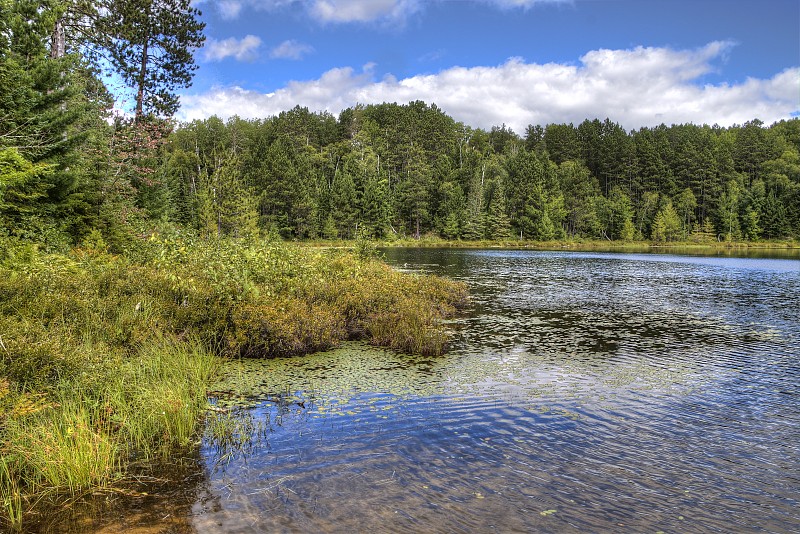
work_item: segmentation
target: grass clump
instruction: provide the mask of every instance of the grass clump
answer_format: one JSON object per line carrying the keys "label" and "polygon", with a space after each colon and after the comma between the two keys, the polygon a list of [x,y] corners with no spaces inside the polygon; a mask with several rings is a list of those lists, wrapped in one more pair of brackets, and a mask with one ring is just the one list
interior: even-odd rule
{"label": "grass clump", "polygon": [[[127,465],[134,459],[165,457],[178,448],[192,446],[206,405],[205,387],[215,374],[218,359],[196,342],[165,338],[148,341],[132,354],[108,353],[106,365],[90,365],[80,373],[73,373],[51,385],[50,391],[39,393],[8,393],[6,397],[16,397],[15,402],[6,402],[0,421],[0,447],[3,453],[0,468],[0,491],[5,507],[5,520],[12,528],[20,526],[24,512],[33,509],[38,502],[49,503],[64,497],[75,497],[94,488],[108,486],[125,477]],[[84,362],[93,362],[89,356]]]}
{"label": "grass clump", "polygon": [[177,449],[196,446],[207,403],[206,392],[222,356],[269,357],[300,354],[329,348],[346,339],[357,338],[404,351],[437,354],[444,350],[449,334],[443,322],[465,298],[465,286],[437,278],[399,273],[382,263],[367,243],[358,252],[311,249],[265,241],[248,243],[220,240],[199,240],[187,235],[153,236],[138,247],[137,257],[115,256],[90,244],[65,255],[42,254],[33,246],[5,240],[0,248],[0,477],[1,521],[16,529],[37,502],[76,496],[99,486],[108,486],[125,477],[131,462],[168,457]]}

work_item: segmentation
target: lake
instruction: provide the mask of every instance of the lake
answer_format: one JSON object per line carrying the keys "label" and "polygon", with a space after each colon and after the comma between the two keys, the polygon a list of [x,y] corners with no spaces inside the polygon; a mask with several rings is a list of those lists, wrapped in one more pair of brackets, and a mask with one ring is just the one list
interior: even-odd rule
{"label": "lake", "polygon": [[455,332],[449,353],[440,357],[411,357],[353,342],[326,353],[301,358],[232,362],[212,401],[222,408],[239,438],[229,443],[208,432],[197,456],[183,461],[178,483],[153,483],[160,496],[119,499],[125,506],[92,508],[91,520],[69,520],[66,530],[114,532],[583,532],[797,532],[800,516],[800,260],[648,254],[438,249],[387,249],[386,260],[399,269],[445,275],[468,283],[472,300],[462,316],[447,325]]}

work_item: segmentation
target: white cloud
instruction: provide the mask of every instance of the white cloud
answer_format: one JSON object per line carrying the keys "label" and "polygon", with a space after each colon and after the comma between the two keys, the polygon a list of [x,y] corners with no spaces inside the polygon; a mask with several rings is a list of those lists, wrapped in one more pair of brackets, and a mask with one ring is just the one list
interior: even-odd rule
{"label": "white cloud", "polygon": [[300,60],[305,55],[313,52],[314,48],[310,45],[293,40],[286,40],[281,43],[270,51],[270,57],[277,59],[285,59]]}
{"label": "white cloud", "polygon": [[312,0],[308,7],[310,13],[314,18],[323,23],[373,22],[371,21],[401,22],[409,15],[419,10],[421,2],[417,0]]}
{"label": "white cloud", "polygon": [[473,126],[485,128],[505,123],[521,134],[528,124],[562,123],[609,117],[627,128],[689,122],[728,125],[758,118],[768,123],[788,117],[800,110],[800,96],[797,89],[800,78],[800,67],[789,68],[769,79],[751,79],[735,84],[700,85],[698,79],[715,70],[711,62],[729,52],[732,43],[714,42],[696,50],[639,47],[626,50],[593,50],[580,57],[580,65],[527,63],[518,57],[498,66],[454,67],[432,75],[420,75],[399,80],[389,77],[377,81],[369,67],[358,73],[351,68],[332,68],[316,80],[292,82],[272,93],[265,94],[234,87],[221,87],[204,94],[184,95],[181,119],[191,120],[216,114],[220,116],[267,117],[298,105],[336,113],[357,103],[408,102],[416,99],[434,103],[458,120]]}
{"label": "white cloud", "polygon": [[228,57],[234,57],[240,61],[247,61],[255,59],[257,49],[261,44],[261,39],[253,35],[248,35],[240,40],[234,38],[230,38],[219,41],[212,39],[208,39],[204,48],[204,56],[207,61],[220,61]]}
{"label": "white cloud", "polygon": [[[211,4],[224,20],[233,20],[239,18],[243,9],[247,8],[260,11],[273,11],[290,6],[299,6],[314,19],[322,24],[335,23],[367,23],[376,22],[394,25],[402,25],[409,16],[422,10],[425,5],[454,0],[193,0],[193,4],[200,7]],[[527,9],[539,4],[571,4],[575,0],[470,0],[472,1],[506,10],[518,8]]]}
{"label": "white cloud", "polygon": [[223,19],[230,20],[238,18],[239,15],[243,6],[241,1],[235,0],[220,0],[217,4],[217,9]]}

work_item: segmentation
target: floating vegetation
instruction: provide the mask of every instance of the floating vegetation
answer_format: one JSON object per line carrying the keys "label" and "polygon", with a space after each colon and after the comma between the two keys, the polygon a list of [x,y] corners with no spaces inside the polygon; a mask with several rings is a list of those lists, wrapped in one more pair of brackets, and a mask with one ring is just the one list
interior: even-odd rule
{"label": "floating vegetation", "polygon": [[[238,359],[226,361],[219,381],[213,385],[209,394],[217,407],[255,406],[266,401],[282,405],[302,403],[306,409],[313,406],[316,411],[337,414],[337,406],[349,403],[351,397],[364,392],[403,397],[503,396],[528,403],[555,397],[600,402],[622,390],[679,391],[689,392],[699,379],[698,371],[690,361],[665,366],[635,358],[627,365],[575,357],[561,353],[549,355],[517,348],[497,353],[470,353],[457,350],[439,357],[414,356],[385,350],[359,342],[349,342],[336,349],[299,358],[277,358],[269,360]],[[575,412],[563,411],[564,417],[579,418]]]}

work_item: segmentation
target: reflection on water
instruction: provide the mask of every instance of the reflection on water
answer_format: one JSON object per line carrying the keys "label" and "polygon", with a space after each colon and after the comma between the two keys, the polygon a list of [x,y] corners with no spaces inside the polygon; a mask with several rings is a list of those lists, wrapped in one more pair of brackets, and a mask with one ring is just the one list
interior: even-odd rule
{"label": "reflection on water", "polygon": [[448,275],[469,283],[472,299],[469,311],[451,325],[458,331],[449,354],[435,358],[416,358],[353,343],[324,354],[292,359],[232,362],[212,398],[219,413],[238,421],[239,450],[208,435],[201,449],[202,478],[180,485],[186,504],[168,512],[182,522],[138,521],[153,531],[232,532],[571,532],[794,531],[800,523],[800,314],[800,261],[640,254],[457,250],[389,250],[388,261],[402,268]]}

